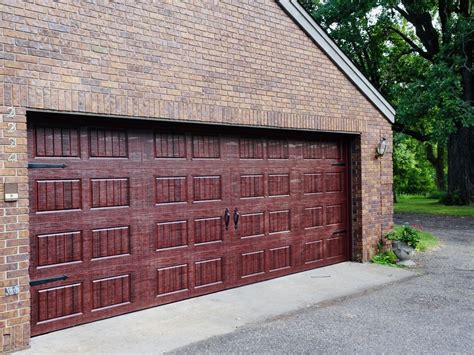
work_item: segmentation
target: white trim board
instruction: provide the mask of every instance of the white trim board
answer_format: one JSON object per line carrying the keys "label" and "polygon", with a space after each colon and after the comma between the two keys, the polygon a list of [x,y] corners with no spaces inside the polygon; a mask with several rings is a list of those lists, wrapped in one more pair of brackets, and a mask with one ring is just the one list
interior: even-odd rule
{"label": "white trim board", "polygon": [[394,124],[395,110],[391,105],[355,66],[351,61],[340,49],[335,43],[296,0],[275,0],[285,11],[307,34],[346,75],[390,122]]}

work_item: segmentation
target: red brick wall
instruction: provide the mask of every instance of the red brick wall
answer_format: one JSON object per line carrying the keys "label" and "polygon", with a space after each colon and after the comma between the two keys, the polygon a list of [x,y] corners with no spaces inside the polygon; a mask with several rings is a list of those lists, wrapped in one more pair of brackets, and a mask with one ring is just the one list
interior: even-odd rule
{"label": "red brick wall", "polygon": [[[29,330],[30,303],[28,270],[29,258],[28,215],[28,185],[26,163],[27,159],[26,152],[26,122],[25,109],[17,108],[15,114],[0,102],[0,197],[0,331],[0,352],[12,349],[24,347],[29,341]],[[4,182],[15,182],[19,184],[20,199],[16,202],[4,202]],[[5,295],[5,288],[11,286],[20,286],[20,294],[8,296]],[[0,101],[3,96],[0,86]]]}
{"label": "red brick wall", "polygon": [[[0,124],[1,183],[0,190],[0,349],[20,348],[28,344],[29,321],[28,264],[28,202],[27,190],[25,114],[30,109],[122,116],[145,119],[164,119],[289,128],[357,133],[361,136],[354,145],[354,224],[354,259],[367,260],[373,253],[381,234],[392,226],[392,170],[391,153],[380,159],[375,159],[375,147],[382,136],[392,140],[391,125],[321,51],[273,1],[194,0],[180,1],[122,1],[91,3],[64,0],[27,2],[10,0],[1,2],[0,43],[0,113],[6,113],[9,106],[17,109],[14,118],[3,115]],[[3,184],[6,180],[20,182],[20,201],[3,202]],[[19,296],[4,296],[6,285],[21,285]],[[16,123],[16,132],[9,132],[8,122]],[[16,153],[16,162],[7,161],[12,153]],[[16,147],[11,147],[9,138],[16,138]]]}

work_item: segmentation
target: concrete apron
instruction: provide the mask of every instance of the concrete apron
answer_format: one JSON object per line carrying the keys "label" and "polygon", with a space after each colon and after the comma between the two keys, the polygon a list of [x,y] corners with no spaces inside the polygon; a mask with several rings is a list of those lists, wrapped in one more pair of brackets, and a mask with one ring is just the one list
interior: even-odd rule
{"label": "concrete apron", "polygon": [[296,274],[161,306],[79,326],[36,337],[31,340],[31,348],[17,354],[112,353],[163,353],[214,336],[229,333],[247,324],[261,321],[317,304],[356,294],[417,275],[411,271],[372,264],[365,264],[346,262],[335,265]]}

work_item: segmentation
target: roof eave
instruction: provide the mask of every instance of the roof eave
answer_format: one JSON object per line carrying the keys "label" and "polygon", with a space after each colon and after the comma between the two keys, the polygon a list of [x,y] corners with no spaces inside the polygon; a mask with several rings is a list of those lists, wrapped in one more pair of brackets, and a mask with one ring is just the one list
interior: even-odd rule
{"label": "roof eave", "polygon": [[387,119],[390,123],[394,124],[395,114],[395,110],[390,104],[355,66],[352,62],[341,50],[335,43],[296,0],[275,0],[285,11],[307,34],[332,60],[375,106]]}

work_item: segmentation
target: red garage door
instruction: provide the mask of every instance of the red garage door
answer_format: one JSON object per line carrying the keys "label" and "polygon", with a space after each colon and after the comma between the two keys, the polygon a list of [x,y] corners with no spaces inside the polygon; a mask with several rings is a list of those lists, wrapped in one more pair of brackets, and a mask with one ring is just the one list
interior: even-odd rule
{"label": "red garage door", "polygon": [[[34,335],[115,315],[347,260],[349,255],[347,143],[341,138],[295,135],[279,135],[263,130],[227,130],[217,128],[107,120],[95,121],[69,116],[59,121],[42,117],[30,120],[28,129],[30,194],[32,309],[32,331]],[[70,125],[58,122],[78,122]]]}

